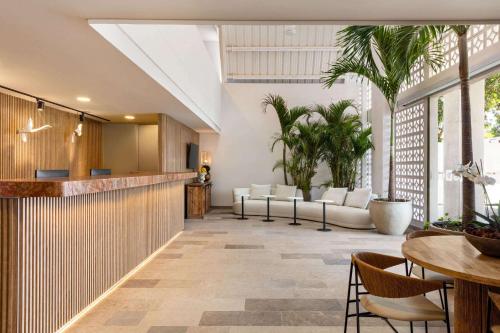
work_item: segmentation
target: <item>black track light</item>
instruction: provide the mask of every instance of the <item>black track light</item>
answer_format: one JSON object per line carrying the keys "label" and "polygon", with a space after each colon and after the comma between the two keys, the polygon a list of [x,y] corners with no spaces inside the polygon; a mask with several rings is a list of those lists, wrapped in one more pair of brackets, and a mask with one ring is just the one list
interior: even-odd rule
{"label": "black track light", "polygon": [[43,111],[45,106],[45,102],[43,100],[39,99],[37,99],[36,102],[37,106],[37,110],[39,111]]}
{"label": "black track light", "polygon": [[82,122],[84,121],[84,113],[81,113],[79,117],[79,121]]}

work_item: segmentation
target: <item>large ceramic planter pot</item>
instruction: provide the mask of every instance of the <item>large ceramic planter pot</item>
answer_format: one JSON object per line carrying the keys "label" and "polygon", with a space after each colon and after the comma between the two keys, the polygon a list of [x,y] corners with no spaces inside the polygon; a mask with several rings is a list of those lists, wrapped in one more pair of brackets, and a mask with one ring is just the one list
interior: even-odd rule
{"label": "large ceramic planter pot", "polygon": [[468,241],[479,251],[483,254],[489,256],[500,258],[500,240],[491,238],[482,237],[470,234],[466,230],[463,234]]}
{"label": "large ceramic planter pot", "polygon": [[446,235],[463,235],[463,232],[461,231],[457,231],[451,230],[441,227],[441,222],[435,222],[430,225],[429,230],[437,231],[442,233]]}
{"label": "large ceramic planter pot", "polygon": [[413,211],[412,210],[412,201],[403,201],[391,202],[380,199],[375,199],[370,202],[369,210],[372,222],[380,233],[391,235],[401,235],[405,232],[412,220]]}

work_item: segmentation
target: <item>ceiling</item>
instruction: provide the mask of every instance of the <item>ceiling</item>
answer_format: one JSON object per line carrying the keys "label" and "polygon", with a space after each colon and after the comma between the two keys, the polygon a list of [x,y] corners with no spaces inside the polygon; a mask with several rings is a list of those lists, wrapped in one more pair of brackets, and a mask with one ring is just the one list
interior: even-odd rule
{"label": "ceiling", "polygon": [[[483,0],[477,3],[466,0],[410,0],[352,0],[348,1],[328,0],[277,0],[273,1],[253,0],[142,0],[91,0],[81,1],[59,0],[45,1],[29,0],[13,1],[2,1],[0,13],[0,84],[103,116],[130,114],[141,114],[166,113],[193,128],[203,130],[209,127],[163,88],[94,31],[88,24],[88,19],[123,20],[162,20],[196,24],[200,22],[231,25],[243,21],[265,24],[308,24],[353,22],[436,21],[448,20],[459,21],[498,21],[500,17],[500,0]],[[76,102],[76,96],[89,96],[92,102],[84,103]],[[316,69],[290,73],[296,75],[314,74]],[[247,72],[245,68],[244,74],[260,74],[261,70]]]}
{"label": "ceiling", "polygon": [[330,64],[336,60],[339,53],[336,43],[336,34],[342,26],[336,25],[223,25],[221,30],[223,39],[222,47],[223,53],[224,76],[227,82],[290,83],[318,83]]}

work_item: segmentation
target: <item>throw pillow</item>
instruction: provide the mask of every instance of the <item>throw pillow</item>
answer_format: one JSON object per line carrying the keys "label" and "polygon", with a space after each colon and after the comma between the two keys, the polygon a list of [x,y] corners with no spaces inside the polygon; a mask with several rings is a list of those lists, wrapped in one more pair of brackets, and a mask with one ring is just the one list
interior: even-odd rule
{"label": "throw pillow", "polygon": [[358,208],[366,209],[370,200],[371,196],[371,189],[369,188],[355,188],[353,192],[348,192],[347,195],[344,205],[347,206]]}
{"label": "throw pillow", "polygon": [[323,194],[321,198],[323,200],[329,200],[333,201],[332,205],[338,205],[342,206],[343,205],[348,191],[347,188],[337,188],[329,187]]}
{"label": "throw pillow", "polygon": [[255,200],[264,200],[266,199],[261,196],[264,195],[270,195],[271,193],[271,186],[270,184],[264,185],[251,184],[250,191],[250,199]]}
{"label": "throw pillow", "polygon": [[297,188],[296,186],[278,185],[277,184],[276,191],[276,196],[275,200],[286,201],[291,200],[287,198],[292,197],[296,196]]}

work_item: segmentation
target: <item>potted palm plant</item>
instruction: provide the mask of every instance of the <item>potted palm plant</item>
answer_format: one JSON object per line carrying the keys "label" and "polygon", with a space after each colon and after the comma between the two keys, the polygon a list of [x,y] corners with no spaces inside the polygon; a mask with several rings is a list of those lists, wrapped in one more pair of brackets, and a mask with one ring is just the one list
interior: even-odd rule
{"label": "potted palm plant", "polygon": [[411,70],[418,61],[422,60],[435,70],[443,63],[441,50],[438,40],[443,28],[432,26],[395,26],[349,26],[339,32],[339,46],[343,48],[343,52],[339,60],[331,66],[323,79],[326,86],[331,87],[337,79],[344,75],[351,73],[370,80],[380,91],[386,99],[390,112],[391,119],[390,124],[389,182],[387,198],[373,200],[370,204],[370,215],[379,232],[387,234],[401,234],[406,230],[412,219],[412,202],[404,198],[397,198],[396,193],[395,154],[395,113],[398,108],[398,98],[402,85],[411,80]]}
{"label": "potted palm plant", "polygon": [[[324,154],[323,158],[330,170],[331,178],[324,186],[343,187],[353,190],[355,186],[360,162],[368,150],[372,149],[373,145],[371,139],[371,127],[364,128],[359,114],[352,100],[341,100],[327,106],[317,105],[314,111],[320,115],[324,120],[326,124],[325,129],[327,131],[324,143]],[[357,112],[348,112],[349,107]]]}
{"label": "potted palm plant", "polygon": [[312,179],[317,172],[318,164],[322,157],[323,151],[323,145],[325,133],[324,125],[318,122],[307,122],[305,123],[297,123],[293,125],[290,133],[282,138],[285,143],[290,150],[290,157],[286,162],[289,171],[295,185],[302,190],[304,201],[311,201]]}
{"label": "potted palm plant", "polygon": [[290,148],[287,143],[283,138],[289,134],[297,120],[303,116],[308,115],[310,111],[308,107],[300,106],[294,107],[289,109],[286,102],[281,96],[274,94],[269,94],[262,100],[262,106],[265,113],[268,106],[272,106],[277,114],[280,125],[281,133],[277,134],[276,139],[272,146],[272,150],[274,150],[275,145],[278,141],[283,143],[282,152],[282,159],[276,163],[275,169],[278,166],[283,168],[284,184],[288,185],[287,157],[287,148]]}

